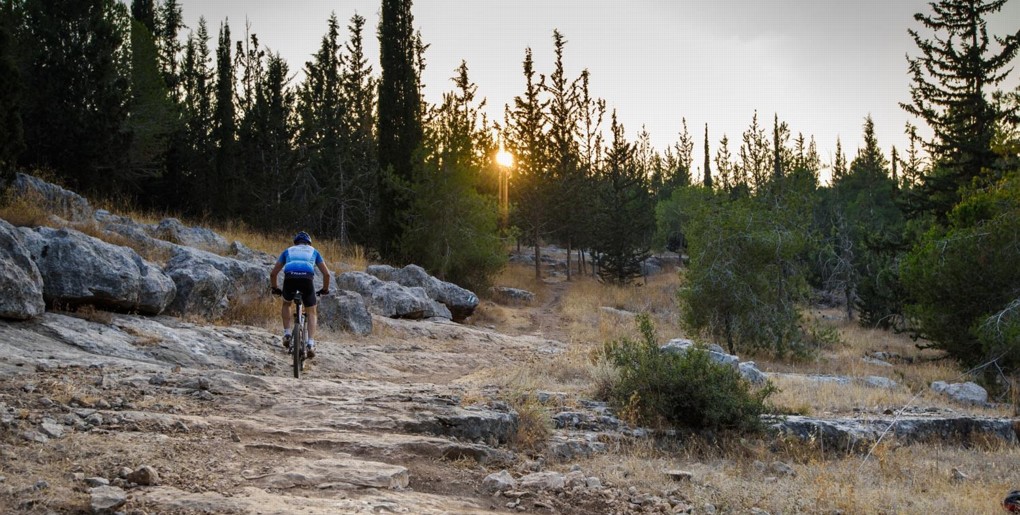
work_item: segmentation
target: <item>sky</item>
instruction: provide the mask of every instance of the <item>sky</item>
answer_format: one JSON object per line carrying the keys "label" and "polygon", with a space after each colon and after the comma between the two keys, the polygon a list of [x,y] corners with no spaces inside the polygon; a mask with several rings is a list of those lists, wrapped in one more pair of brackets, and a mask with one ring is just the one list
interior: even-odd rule
{"label": "sky", "polygon": [[[898,105],[910,100],[906,56],[919,54],[907,29],[930,35],[912,16],[917,12],[931,13],[925,0],[417,0],[412,7],[414,22],[428,47],[423,78],[426,100],[436,102],[453,87],[453,72],[464,60],[491,119],[502,122],[504,107],[525,90],[522,63],[527,47],[532,49],[536,73],[548,75],[553,71],[553,30],[560,30],[567,42],[564,54],[565,71],[572,78],[589,69],[591,95],[605,99],[633,141],[644,127],[660,152],[677,141],[684,118],[695,142],[694,168],[702,169],[705,125],[713,159],[722,135],[728,135],[730,153],[735,155],[755,112],[770,135],[774,115],[788,124],[794,136],[814,137],[825,164],[831,163],[838,137],[851,160],[862,143],[862,127],[866,116],[872,115],[879,143],[888,155],[892,146],[905,149],[904,126],[909,121],[920,127],[922,135],[930,134],[921,120],[914,119]],[[283,56],[300,81],[300,70],[318,48],[330,14],[335,13],[344,28],[355,13],[366,17],[365,50],[377,75],[379,0],[179,0],[188,29],[195,30],[201,15],[207,20],[213,46],[221,23],[227,19],[234,40],[242,38],[247,24],[263,45]],[[1003,36],[1020,28],[1020,1],[1014,0],[988,20],[990,34]],[[1020,71],[1014,71],[999,88],[1014,89],[1020,82]]]}

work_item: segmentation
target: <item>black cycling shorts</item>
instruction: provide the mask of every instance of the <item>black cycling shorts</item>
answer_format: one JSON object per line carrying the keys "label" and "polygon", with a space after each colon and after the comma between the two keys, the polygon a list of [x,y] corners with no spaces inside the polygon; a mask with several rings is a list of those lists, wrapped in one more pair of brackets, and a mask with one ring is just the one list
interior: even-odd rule
{"label": "black cycling shorts", "polygon": [[317,302],[316,293],[312,277],[285,277],[283,283],[283,299],[286,301],[294,301],[296,291],[301,293],[303,303],[306,307],[315,306]]}

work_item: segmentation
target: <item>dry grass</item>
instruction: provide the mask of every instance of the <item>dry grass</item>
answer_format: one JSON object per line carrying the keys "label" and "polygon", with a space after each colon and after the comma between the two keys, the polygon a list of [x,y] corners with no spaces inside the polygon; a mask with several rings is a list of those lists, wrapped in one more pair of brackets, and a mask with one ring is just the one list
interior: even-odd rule
{"label": "dry grass", "polygon": [[45,207],[42,196],[34,191],[23,194],[17,194],[11,189],[6,192],[0,200],[0,217],[16,227],[28,227],[51,226],[50,214]]}
{"label": "dry grass", "polygon": [[679,285],[679,278],[674,274],[663,274],[649,278],[648,283],[641,286],[633,285],[611,285],[601,283],[589,277],[576,278],[562,297],[561,317],[567,328],[571,341],[599,345],[603,342],[617,340],[624,337],[634,337],[637,333],[637,327],[633,317],[627,314],[647,313],[651,318],[659,335],[666,339],[679,336],[681,332],[676,314],[675,292]]}
{"label": "dry grass", "polygon": [[246,291],[231,296],[227,309],[217,323],[232,325],[233,324],[247,325],[271,329],[276,329],[280,324],[280,299],[263,291]]}
{"label": "dry grass", "polygon": [[[535,277],[534,267],[529,265],[517,264],[510,264],[502,269],[497,277],[492,280],[494,285],[510,287],[524,290],[534,293],[535,297],[531,304],[535,306],[541,305],[548,301],[548,284],[541,280]],[[490,296],[491,292],[479,292],[484,296]]]}
{"label": "dry grass", "polygon": [[[756,508],[773,513],[1001,513],[998,503],[1009,490],[1013,489],[1020,474],[1020,450],[1016,446],[986,445],[957,446],[947,445],[915,445],[904,447],[894,443],[882,444],[870,455],[832,456],[802,445],[788,448],[774,442],[737,439],[720,443],[694,439],[679,443],[643,441],[618,447],[611,452],[577,462],[586,473],[597,475],[610,484],[618,486],[635,486],[638,490],[666,495],[674,492],[687,500],[698,514],[707,503],[723,513],[746,513]],[[679,483],[672,480],[663,472],[677,469],[692,472],[693,481]],[[797,475],[787,477],[771,468],[777,461],[790,465]],[[952,478],[954,467],[969,478],[956,482]]]}
{"label": "dry grass", "polygon": [[534,391],[527,392],[523,391],[518,391],[510,394],[507,400],[512,409],[516,411],[518,416],[516,429],[510,439],[510,445],[517,451],[531,452],[542,449],[552,433],[554,426],[548,410],[537,401]]}

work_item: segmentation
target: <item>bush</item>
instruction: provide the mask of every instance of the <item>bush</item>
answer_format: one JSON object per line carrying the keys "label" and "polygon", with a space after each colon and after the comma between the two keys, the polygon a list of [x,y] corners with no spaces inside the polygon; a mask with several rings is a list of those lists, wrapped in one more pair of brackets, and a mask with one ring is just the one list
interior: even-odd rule
{"label": "bush", "polygon": [[746,431],[762,430],[760,415],[766,412],[765,399],[777,391],[769,382],[765,387],[756,390],[731,366],[714,362],[706,351],[693,351],[681,354],[661,352],[657,343],[653,327],[647,315],[640,315],[638,320],[642,341],[625,339],[606,344],[603,356],[618,369],[619,375],[608,389],[608,399],[619,411],[623,417],[632,422],[655,427],[683,427],[693,429],[732,429]]}
{"label": "bush", "polygon": [[1015,171],[998,184],[968,196],[949,214],[949,229],[933,227],[913,249],[904,261],[901,278],[910,296],[907,312],[917,333],[971,367],[995,359],[1000,367],[1012,370],[1020,368],[1020,270],[1017,266],[1017,250],[1020,246],[1020,171]]}

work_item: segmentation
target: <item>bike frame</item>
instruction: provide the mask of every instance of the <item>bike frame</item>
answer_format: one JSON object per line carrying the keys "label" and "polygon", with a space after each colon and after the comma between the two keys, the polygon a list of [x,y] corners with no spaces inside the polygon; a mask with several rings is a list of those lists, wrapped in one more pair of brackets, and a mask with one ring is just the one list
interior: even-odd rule
{"label": "bike frame", "polygon": [[303,368],[303,363],[306,356],[307,337],[308,337],[307,331],[306,318],[304,309],[302,296],[300,292],[295,292],[294,299],[295,306],[294,317],[294,326],[292,334],[291,351],[293,359],[293,376],[298,379]]}

